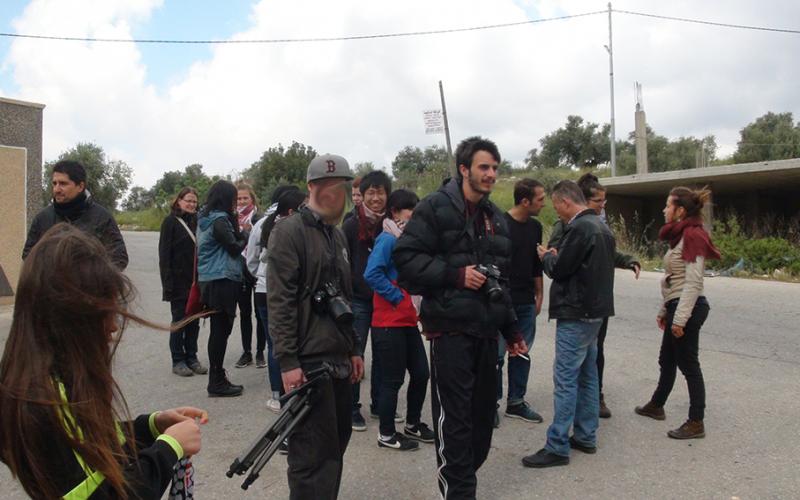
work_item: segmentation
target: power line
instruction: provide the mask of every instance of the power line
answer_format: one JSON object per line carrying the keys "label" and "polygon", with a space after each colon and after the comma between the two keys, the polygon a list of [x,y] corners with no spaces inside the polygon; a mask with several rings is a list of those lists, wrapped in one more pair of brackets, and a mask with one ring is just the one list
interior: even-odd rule
{"label": "power line", "polygon": [[[174,39],[131,39],[55,36],[0,32],[0,37],[56,41],[99,42],[104,43],[122,43],[204,45],[241,44],[269,44],[314,43],[342,41],[412,37],[498,29],[585,17],[608,13],[607,9],[570,15],[506,23],[459,28],[391,33],[386,33],[332,37],[287,38],[279,39],[210,40]],[[661,15],[634,11],[613,9],[611,12],[635,16],[728,28],[794,34],[800,34],[800,30],[728,23],[681,17]]]}
{"label": "power line", "polygon": [[115,43],[170,44],[276,44],[299,43],[311,43],[343,41],[424,36],[505,28],[584,17],[608,13],[604,10],[577,14],[507,23],[459,28],[423,31],[342,36],[338,37],[299,38],[242,40],[188,40],[166,39],[127,39],[109,38],[71,37],[9,33],[0,33],[0,37],[46,40],[92,42]]}
{"label": "power line", "polygon": [[729,28],[751,30],[783,33],[796,34],[800,34],[800,30],[778,28],[750,25],[735,24],[679,17],[652,14],[633,11],[613,9],[613,12],[618,13],[636,16],[683,22]]}

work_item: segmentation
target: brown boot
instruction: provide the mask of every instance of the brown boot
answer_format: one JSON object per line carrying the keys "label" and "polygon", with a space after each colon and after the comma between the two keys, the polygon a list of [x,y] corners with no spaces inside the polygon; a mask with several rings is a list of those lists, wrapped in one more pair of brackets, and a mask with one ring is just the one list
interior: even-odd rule
{"label": "brown boot", "polygon": [[688,420],[677,429],[668,431],[668,437],[675,439],[685,439],[704,438],[705,436],[703,420],[692,420]]}
{"label": "brown boot", "polygon": [[609,408],[606,405],[603,395],[600,396],[599,407],[599,418],[610,418],[612,415]]}
{"label": "brown boot", "polygon": [[652,418],[656,420],[665,420],[665,414],[663,406],[658,406],[651,401],[643,406],[639,406],[635,407],[635,412],[640,415]]}

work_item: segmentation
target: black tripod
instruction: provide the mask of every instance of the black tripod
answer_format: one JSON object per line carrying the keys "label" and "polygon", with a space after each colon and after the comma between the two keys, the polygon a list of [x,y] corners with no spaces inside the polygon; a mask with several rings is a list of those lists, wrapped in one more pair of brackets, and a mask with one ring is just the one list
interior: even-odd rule
{"label": "black tripod", "polygon": [[259,436],[231,465],[226,477],[232,478],[234,474],[243,475],[248,469],[252,468],[241,487],[245,490],[259,477],[259,473],[274,454],[280,445],[302,421],[311,410],[317,398],[317,390],[320,383],[330,378],[330,372],[326,365],[306,373],[307,383],[281,397],[281,403],[285,403],[276,420],[262,432]]}

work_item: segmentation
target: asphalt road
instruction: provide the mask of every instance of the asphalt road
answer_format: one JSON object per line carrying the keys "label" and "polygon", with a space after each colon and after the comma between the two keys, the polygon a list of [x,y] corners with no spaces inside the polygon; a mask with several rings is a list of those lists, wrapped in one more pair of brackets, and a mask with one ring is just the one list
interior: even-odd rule
{"label": "asphalt road", "polygon": [[[544,425],[503,418],[494,436],[490,456],[478,474],[478,497],[501,499],[532,498],[707,498],[711,499],[800,498],[800,337],[798,333],[800,285],[728,278],[707,278],[705,290],[713,308],[701,335],[701,361],[707,386],[706,439],[684,442],[667,439],[665,432],[683,423],[688,410],[687,386],[680,376],[666,409],[667,421],[659,422],[634,415],[633,406],[647,402],[658,376],[657,355],[661,336],[654,324],[659,301],[658,273],[643,273],[638,282],[630,272],[617,271],[616,317],[611,320],[606,346],[605,396],[614,416],[601,422],[597,455],[573,454],[570,466],[544,470],[525,469],[519,459],[541,448],[553,410],[551,373],[555,323],[539,317],[532,355],[534,363],[526,397],[546,419]],[[197,376],[186,379],[171,375],[167,333],[139,328],[127,330],[115,363],[115,373],[133,414],[188,404],[208,409],[212,421],[204,428],[202,452],[194,458],[198,499],[288,498],[285,457],[276,455],[247,493],[238,488],[242,480],[224,477],[230,463],[275,416],[264,407],[269,394],[265,370],[252,367],[237,369],[231,367],[241,352],[238,324],[230,339],[226,364],[233,380],[246,386],[241,398],[209,399],[205,392],[206,378]],[[377,421],[371,420],[367,432],[354,433],[347,454],[341,490],[342,499],[437,499],[434,450],[430,444],[411,454],[376,448]],[[128,272],[140,292],[139,309],[146,318],[169,322],[169,304],[162,303],[154,233],[124,233],[132,260]],[[0,466],[0,499],[25,498],[5,468]],[[0,340],[4,343],[11,321],[11,308],[0,309]],[[201,358],[205,356],[208,324],[201,328]],[[423,419],[430,423],[430,409],[427,401]],[[361,394],[369,394],[365,383]]]}

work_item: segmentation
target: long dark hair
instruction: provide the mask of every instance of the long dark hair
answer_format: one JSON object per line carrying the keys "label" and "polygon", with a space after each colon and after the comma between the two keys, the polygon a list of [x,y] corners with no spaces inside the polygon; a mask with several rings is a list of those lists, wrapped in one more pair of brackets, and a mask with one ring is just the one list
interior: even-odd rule
{"label": "long dark hair", "polygon": [[236,216],[234,209],[235,204],[237,199],[238,191],[235,185],[228,181],[224,180],[219,180],[211,186],[208,192],[205,205],[203,209],[203,215],[207,216],[212,211],[224,211],[232,217]]}
{"label": "long dark hair", "polygon": [[260,243],[261,248],[267,248],[270,234],[275,225],[276,220],[278,216],[284,216],[288,215],[290,210],[297,211],[306,198],[307,194],[299,190],[287,190],[278,198],[276,210],[263,222]]}
{"label": "long dark hair", "polygon": [[[111,373],[112,359],[128,320],[152,327],[159,327],[132,314],[128,308],[135,294],[132,284],[114,265],[100,241],[64,222],[51,228],[35,246],[23,263],[16,296],[12,324],[0,365],[0,456],[31,498],[56,498],[64,492],[56,491],[45,457],[52,456],[54,442],[64,443],[80,455],[91,469],[101,472],[118,497],[127,498],[122,464],[127,461],[114,422],[130,420],[126,403]],[[60,381],[69,395],[69,402],[63,402],[58,386]],[[112,318],[117,318],[118,334],[108,333]],[[133,439],[127,441],[135,454]],[[63,417],[68,411],[75,421]]]}

